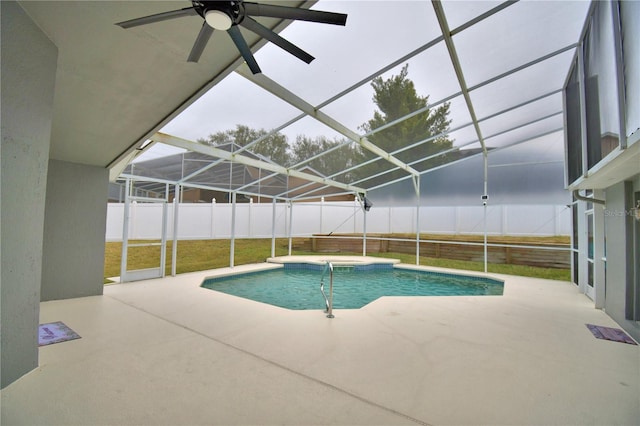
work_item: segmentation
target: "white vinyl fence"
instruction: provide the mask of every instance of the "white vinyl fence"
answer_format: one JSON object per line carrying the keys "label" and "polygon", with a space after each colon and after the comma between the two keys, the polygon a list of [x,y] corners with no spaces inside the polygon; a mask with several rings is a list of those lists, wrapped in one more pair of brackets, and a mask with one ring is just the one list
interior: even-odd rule
{"label": "white vinyl fence", "polygon": [[[292,209],[286,203],[254,203],[240,203],[236,205],[235,238],[272,238],[274,230],[276,237],[289,237],[289,229],[294,237],[334,233],[362,233],[364,228],[364,214],[358,202],[318,202],[314,203],[294,203]],[[484,210],[483,206],[421,207],[374,207],[366,215],[366,233],[416,233],[418,210],[420,233],[461,234],[484,234]],[[491,205],[486,208],[487,222],[487,233],[491,235],[515,235],[550,236],[570,234],[571,211],[567,206],[547,205]],[[178,205],[178,239],[227,239],[232,237],[232,205],[219,203],[203,204],[182,203]],[[129,239],[160,239],[162,226],[162,203],[137,203],[133,202],[130,210]],[[124,204],[111,202],[108,206],[106,241],[122,241]],[[175,204],[169,204],[167,210],[167,238],[173,239]]]}

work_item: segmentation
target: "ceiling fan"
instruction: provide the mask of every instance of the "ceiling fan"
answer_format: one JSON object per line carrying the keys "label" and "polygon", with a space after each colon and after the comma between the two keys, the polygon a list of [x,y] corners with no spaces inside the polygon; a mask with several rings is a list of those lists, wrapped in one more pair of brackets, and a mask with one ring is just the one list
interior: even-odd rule
{"label": "ceiling fan", "polygon": [[125,29],[138,26],[184,17],[198,15],[205,19],[188,57],[187,62],[197,62],[215,29],[222,30],[228,33],[254,75],[261,72],[260,68],[238,27],[241,26],[268,40],[305,62],[309,63],[315,58],[308,53],[291,43],[258,22],[251,17],[266,17],[306,21],[345,26],[347,18],[346,14],[312,10],[286,6],[280,6],[247,2],[240,0],[228,1],[192,0],[192,7],[165,12],[125,21],[115,24]]}

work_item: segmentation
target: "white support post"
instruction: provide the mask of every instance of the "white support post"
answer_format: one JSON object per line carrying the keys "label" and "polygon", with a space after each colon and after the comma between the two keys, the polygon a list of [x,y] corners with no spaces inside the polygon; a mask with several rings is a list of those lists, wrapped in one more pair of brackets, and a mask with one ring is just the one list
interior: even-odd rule
{"label": "white support post", "polygon": [[357,211],[359,204],[358,200],[358,196],[356,195],[354,199],[354,203],[353,222],[353,233],[354,235],[357,231]]}
{"label": "white support post", "polygon": [[276,200],[274,197],[272,200],[272,231],[271,252],[271,257],[275,257],[275,253],[276,231]]}
{"label": "white support post", "polygon": [[168,210],[167,201],[165,198],[165,202],[162,205],[162,220],[161,243],[160,268],[160,274],[163,279],[166,275],[166,246],[167,240],[166,236],[167,228],[167,216]]}
{"label": "white support post", "polygon": [[420,265],[420,204],[419,201],[416,207],[416,265]]}
{"label": "white support post", "polygon": [[509,213],[508,206],[506,205],[502,205],[501,208],[501,215],[502,213],[501,222],[501,235],[509,235],[509,226],[508,219]]}
{"label": "white support post", "polygon": [[236,214],[236,192],[232,192],[232,216],[231,228],[230,251],[230,267],[233,268],[234,266],[235,242],[235,236]]}
{"label": "white support post", "polygon": [[[129,208],[129,237],[133,239],[137,239],[138,235],[137,218],[137,202],[134,196],[130,201]],[[134,193],[136,192],[134,187],[133,189]]]}
{"label": "white support post", "polygon": [[175,185],[174,192],[174,201],[173,199],[174,206],[173,229],[172,258],[171,275],[175,277],[177,274],[177,260],[178,238],[178,226],[179,208],[179,204],[181,189],[180,185]]}
{"label": "white support post", "polygon": [[416,192],[416,253],[416,265],[420,265],[420,206],[421,202],[420,197],[420,177],[414,177],[413,179],[415,194]]}
{"label": "white support post", "polygon": [[128,177],[125,182],[125,196],[124,200],[123,221],[122,244],[121,258],[121,262],[120,281],[123,282],[124,277],[126,277],[127,258],[128,250],[129,219],[129,213],[130,203],[129,194],[131,186],[131,182]]}
{"label": "white support post", "polygon": [[578,230],[577,234],[578,238],[578,288],[581,293],[587,293],[587,289],[588,261],[587,262],[588,254],[587,223],[586,210],[587,203],[583,201],[578,201],[577,204],[578,213],[577,218],[577,224]]}
{"label": "white support post", "polygon": [[483,152],[484,174],[484,193],[482,197],[483,202],[484,222],[483,226],[484,228],[484,239],[483,243],[484,253],[484,272],[487,273],[488,271],[488,258],[487,235],[487,215],[488,193],[488,155],[485,149]]}
{"label": "white support post", "polygon": [[253,211],[253,199],[251,198],[249,199],[248,212],[248,237],[252,239],[253,233],[252,221]]}
{"label": "white support post", "polygon": [[488,261],[487,238],[487,206],[486,202],[487,201],[483,202],[483,216],[484,214],[483,221],[484,235],[483,242],[483,246],[484,272],[487,273],[488,271]]}
{"label": "white support post", "polygon": [[215,218],[216,202],[216,198],[212,198],[211,203],[211,208],[210,215],[211,213],[210,220],[210,238],[214,239],[216,234],[215,233],[216,229],[215,224]]}
{"label": "white support post", "polygon": [[[599,205],[594,203],[593,207],[594,243],[593,253],[594,287],[594,302],[596,310],[605,308],[605,286],[606,280],[605,267],[606,263],[605,252],[605,242],[604,225],[605,227],[604,205]],[[593,197],[596,199],[605,199],[606,196],[604,190],[594,190]]]}
{"label": "white support post", "polygon": [[366,209],[364,205],[364,198],[362,201],[363,221],[363,251],[362,255],[366,257],[367,241],[367,213]]}
{"label": "white support post", "polygon": [[323,232],[324,227],[323,226],[323,213],[325,201],[324,195],[320,201],[320,225],[319,223],[320,234],[324,233]]}
{"label": "white support post", "polygon": [[293,204],[290,200],[289,203],[289,215],[288,242],[288,255],[291,256],[292,254],[292,229],[293,209]]}

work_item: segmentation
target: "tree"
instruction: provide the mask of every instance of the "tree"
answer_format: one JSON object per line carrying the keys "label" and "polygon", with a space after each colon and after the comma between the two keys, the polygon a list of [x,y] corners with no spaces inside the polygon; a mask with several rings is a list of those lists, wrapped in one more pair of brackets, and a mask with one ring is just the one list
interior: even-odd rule
{"label": "tree", "polygon": [[[330,140],[322,135],[314,139],[302,135],[298,135],[296,142],[292,147],[292,164],[298,164],[306,160],[322,153],[324,154],[305,164],[310,167],[326,176],[329,176],[342,171],[354,165],[354,160],[357,156],[356,149],[352,143],[345,144],[345,140]],[[354,178],[349,172],[348,174],[334,177],[338,180],[349,182]]]}
{"label": "tree", "polygon": [[288,166],[290,161],[289,152],[289,144],[286,136],[278,132],[265,137],[269,132],[264,129],[252,129],[247,126],[238,124],[235,129],[217,132],[209,135],[207,139],[198,139],[197,142],[212,146],[217,146],[230,143],[235,143],[240,146],[244,146],[264,136],[265,138],[248,149],[252,153],[259,154],[282,166]]}
{"label": "tree", "polygon": [[[449,102],[435,108],[427,108],[428,102],[429,96],[419,96],[412,81],[408,77],[408,64],[402,68],[400,73],[387,79],[380,77],[375,78],[372,82],[374,92],[373,101],[379,109],[374,112],[373,118],[362,125],[360,129],[367,133],[404,116],[422,108],[426,108],[423,112],[381,131],[371,134],[366,138],[374,144],[390,153],[404,147],[442,133],[448,129],[451,121],[448,117],[449,111]],[[423,144],[418,147],[395,155],[399,160],[409,163],[452,147],[454,143],[446,136],[439,136],[429,142]],[[389,168],[388,164],[380,160],[373,164],[363,167],[359,174],[369,176]],[[447,161],[443,156],[413,164],[415,169],[424,170]],[[406,176],[405,172],[393,172],[384,176],[385,180],[394,179],[401,176]],[[363,159],[371,157],[363,154]]]}

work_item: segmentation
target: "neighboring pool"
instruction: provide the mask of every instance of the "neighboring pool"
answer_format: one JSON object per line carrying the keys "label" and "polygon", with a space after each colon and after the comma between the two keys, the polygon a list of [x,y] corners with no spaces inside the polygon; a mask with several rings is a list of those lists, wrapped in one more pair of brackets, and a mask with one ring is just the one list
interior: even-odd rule
{"label": "neighboring pool", "polygon": [[[503,295],[503,282],[490,278],[412,270],[385,265],[358,265],[348,267],[340,266],[334,267],[333,294],[333,309],[358,309],[383,296],[460,296]],[[320,281],[324,266],[308,264],[294,264],[288,263],[284,268],[208,279],[203,282],[201,287],[293,310],[325,309],[325,302],[320,290]],[[324,278],[325,293],[329,296],[329,273]]]}

